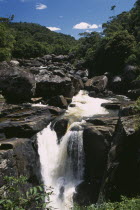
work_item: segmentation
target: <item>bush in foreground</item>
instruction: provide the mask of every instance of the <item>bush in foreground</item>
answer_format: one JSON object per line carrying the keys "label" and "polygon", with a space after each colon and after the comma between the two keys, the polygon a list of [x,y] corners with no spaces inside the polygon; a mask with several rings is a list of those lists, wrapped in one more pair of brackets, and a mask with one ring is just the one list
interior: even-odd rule
{"label": "bush in foreground", "polygon": [[[5,176],[7,177],[4,177],[5,184],[3,187],[2,191],[3,191],[2,195],[0,195],[0,209],[9,210],[27,210],[44,209],[47,207],[45,206],[49,204],[49,197],[52,192],[49,190],[48,192],[44,192],[44,190],[43,186],[30,187],[27,187],[28,181],[27,183],[27,178],[23,176],[18,177],[20,178],[11,177]],[[48,202],[45,201],[46,197],[48,201]]]}

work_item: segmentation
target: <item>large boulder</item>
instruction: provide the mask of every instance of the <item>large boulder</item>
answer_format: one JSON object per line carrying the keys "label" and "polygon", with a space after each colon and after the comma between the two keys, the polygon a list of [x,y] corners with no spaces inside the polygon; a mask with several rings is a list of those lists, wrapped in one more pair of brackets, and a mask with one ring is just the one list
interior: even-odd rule
{"label": "large boulder", "polygon": [[35,80],[34,77],[29,71],[19,67],[19,66],[13,64],[11,63],[3,62],[1,63],[0,64],[0,90],[1,90],[3,95],[7,101],[7,102],[12,103],[18,103],[29,102],[34,93],[35,84]]}
{"label": "large boulder", "polygon": [[73,92],[73,88],[72,83],[70,78],[66,77],[61,77],[57,75],[55,75],[51,76],[47,74],[42,77],[41,75],[37,75],[36,78],[36,96],[39,97],[49,98],[54,96],[61,95],[69,97],[72,97],[74,93]]}
{"label": "large boulder", "polygon": [[1,135],[0,137],[1,139],[17,137],[20,138],[30,138],[35,134],[45,128],[52,119],[51,110],[50,111],[49,107],[34,107],[14,106],[16,107],[11,107],[2,111],[0,117],[1,117],[0,126],[0,133],[4,135]]}
{"label": "large boulder", "polygon": [[136,196],[140,194],[140,175],[139,177],[140,171],[140,140],[139,142],[140,136],[140,129],[138,128],[139,120],[139,116],[137,115],[133,115],[131,116],[127,116],[121,117],[117,124],[115,132],[113,136],[111,147],[109,153],[106,173],[101,190],[102,188],[100,195],[103,196],[106,200],[110,200],[113,201],[119,200],[122,195],[130,197],[132,197]]}
{"label": "large boulder", "polygon": [[[71,97],[77,93],[81,88],[82,90],[84,86],[82,80],[78,78],[71,76],[71,78],[63,74],[63,76],[59,74],[59,76],[55,74],[57,72],[55,71],[56,72],[52,75],[53,74],[46,74],[42,76],[43,75],[36,75],[36,97],[42,97],[48,99],[55,96],[62,95],[65,97]],[[57,73],[59,72],[60,73],[58,70]]]}
{"label": "large boulder", "polygon": [[84,130],[83,133],[83,142],[85,157],[85,163],[84,180],[81,184],[77,186],[77,192],[74,196],[74,200],[80,204],[81,205],[88,205],[92,203],[96,203],[98,199],[100,189],[101,185],[103,179],[107,161],[108,153],[110,146],[112,136],[115,129],[115,126],[117,122],[116,118],[101,118],[94,119],[96,118],[90,118],[85,121],[89,122],[82,125]]}
{"label": "large boulder", "polygon": [[57,135],[59,141],[63,136],[64,136],[67,130],[69,121],[68,119],[61,119],[57,121],[54,123],[54,129]]}
{"label": "large boulder", "polygon": [[113,92],[118,94],[123,93],[124,93],[124,92],[126,88],[124,90],[123,84],[124,86],[122,78],[120,77],[122,76],[116,76],[114,77],[113,77],[110,83],[109,87]]}
{"label": "large boulder", "polygon": [[34,144],[30,139],[17,138],[13,138],[5,141],[1,141],[0,148],[0,171],[1,169],[0,178],[0,186],[1,188],[4,184],[4,176],[11,176],[18,177],[21,175],[26,176],[28,180],[29,183],[33,185],[39,184],[40,180],[41,180],[40,169],[40,165],[38,156],[37,151]]}
{"label": "large boulder", "polygon": [[107,87],[108,83],[108,78],[104,75],[100,76],[97,76],[90,79],[88,79],[88,80],[85,84],[85,89],[89,91],[95,91],[97,93],[103,92]]}

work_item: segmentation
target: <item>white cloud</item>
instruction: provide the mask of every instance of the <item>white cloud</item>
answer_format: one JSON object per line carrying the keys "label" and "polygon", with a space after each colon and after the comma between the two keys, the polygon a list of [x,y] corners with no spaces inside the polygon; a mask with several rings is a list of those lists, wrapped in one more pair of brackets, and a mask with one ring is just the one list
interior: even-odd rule
{"label": "white cloud", "polygon": [[38,10],[42,10],[47,8],[47,5],[39,3],[37,4],[36,5],[36,9]]}
{"label": "white cloud", "polygon": [[102,26],[100,25],[95,24],[91,24],[84,22],[82,22],[73,26],[73,29],[96,29]]}
{"label": "white cloud", "polygon": [[46,27],[52,31],[60,31],[61,29],[62,28],[54,27]]}

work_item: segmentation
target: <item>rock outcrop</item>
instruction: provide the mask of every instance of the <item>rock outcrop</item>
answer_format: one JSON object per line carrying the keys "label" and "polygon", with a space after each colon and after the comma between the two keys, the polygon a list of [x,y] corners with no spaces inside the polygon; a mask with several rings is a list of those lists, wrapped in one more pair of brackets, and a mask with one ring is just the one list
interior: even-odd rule
{"label": "rock outcrop", "polygon": [[120,115],[121,115],[116,127],[112,140],[111,146],[108,155],[107,167],[105,177],[102,185],[101,190],[100,196],[105,198],[103,199],[108,200],[114,201],[119,200],[122,195],[130,197],[132,197],[136,196],[140,194],[140,180],[139,176],[140,172],[140,166],[139,162],[140,156],[139,150],[140,152],[140,145],[139,141],[140,137],[140,128],[138,127],[139,123],[139,117],[138,112],[136,116],[134,111],[133,113],[131,107],[126,107],[121,110]]}
{"label": "rock outcrop", "polygon": [[35,87],[35,81],[34,77],[29,71],[29,70],[22,69],[22,68],[16,65],[10,63],[8,64],[7,62],[3,62],[1,63],[0,64],[0,90],[2,91],[2,95],[4,96],[8,103],[13,103],[17,104],[18,103],[29,102],[34,93]]}
{"label": "rock outcrop", "polygon": [[4,183],[4,179],[2,179],[6,176],[11,176],[18,177],[21,175],[26,176],[29,184],[34,185],[39,184],[39,180],[41,180],[40,171],[40,165],[36,149],[34,144],[30,139],[16,138],[11,138],[13,139],[8,139],[5,141],[1,141],[0,144],[0,172],[1,170],[0,177],[0,187],[2,187]]}

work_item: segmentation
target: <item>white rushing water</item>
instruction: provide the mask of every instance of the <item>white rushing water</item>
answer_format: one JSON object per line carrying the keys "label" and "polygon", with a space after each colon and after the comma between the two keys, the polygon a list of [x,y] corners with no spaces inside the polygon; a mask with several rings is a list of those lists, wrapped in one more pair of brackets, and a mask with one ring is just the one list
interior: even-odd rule
{"label": "white rushing water", "polygon": [[[61,140],[59,145],[57,142],[57,136],[54,130],[52,129],[50,124],[42,131],[37,135],[38,143],[38,150],[40,158],[41,168],[41,173],[44,185],[48,187],[52,187],[53,193],[50,197],[51,202],[50,206],[59,210],[67,210],[71,208],[73,204],[73,195],[75,191],[76,186],[81,182],[82,182],[84,170],[84,161],[83,140],[83,136],[82,125],[83,121],[79,122],[73,122],[70,126],[68,130]],[[72,103],[76,107],[69,107],[65,116],[70,118],[70,119],[75,117],[78,120],[82,119],[82,117],[88,117],[92,116],[96,114],[105,114],[109,113],[100,105],[103,103],[108,102],[107,100],[89,97],[85,91],[80,91],[73,99]]]}

